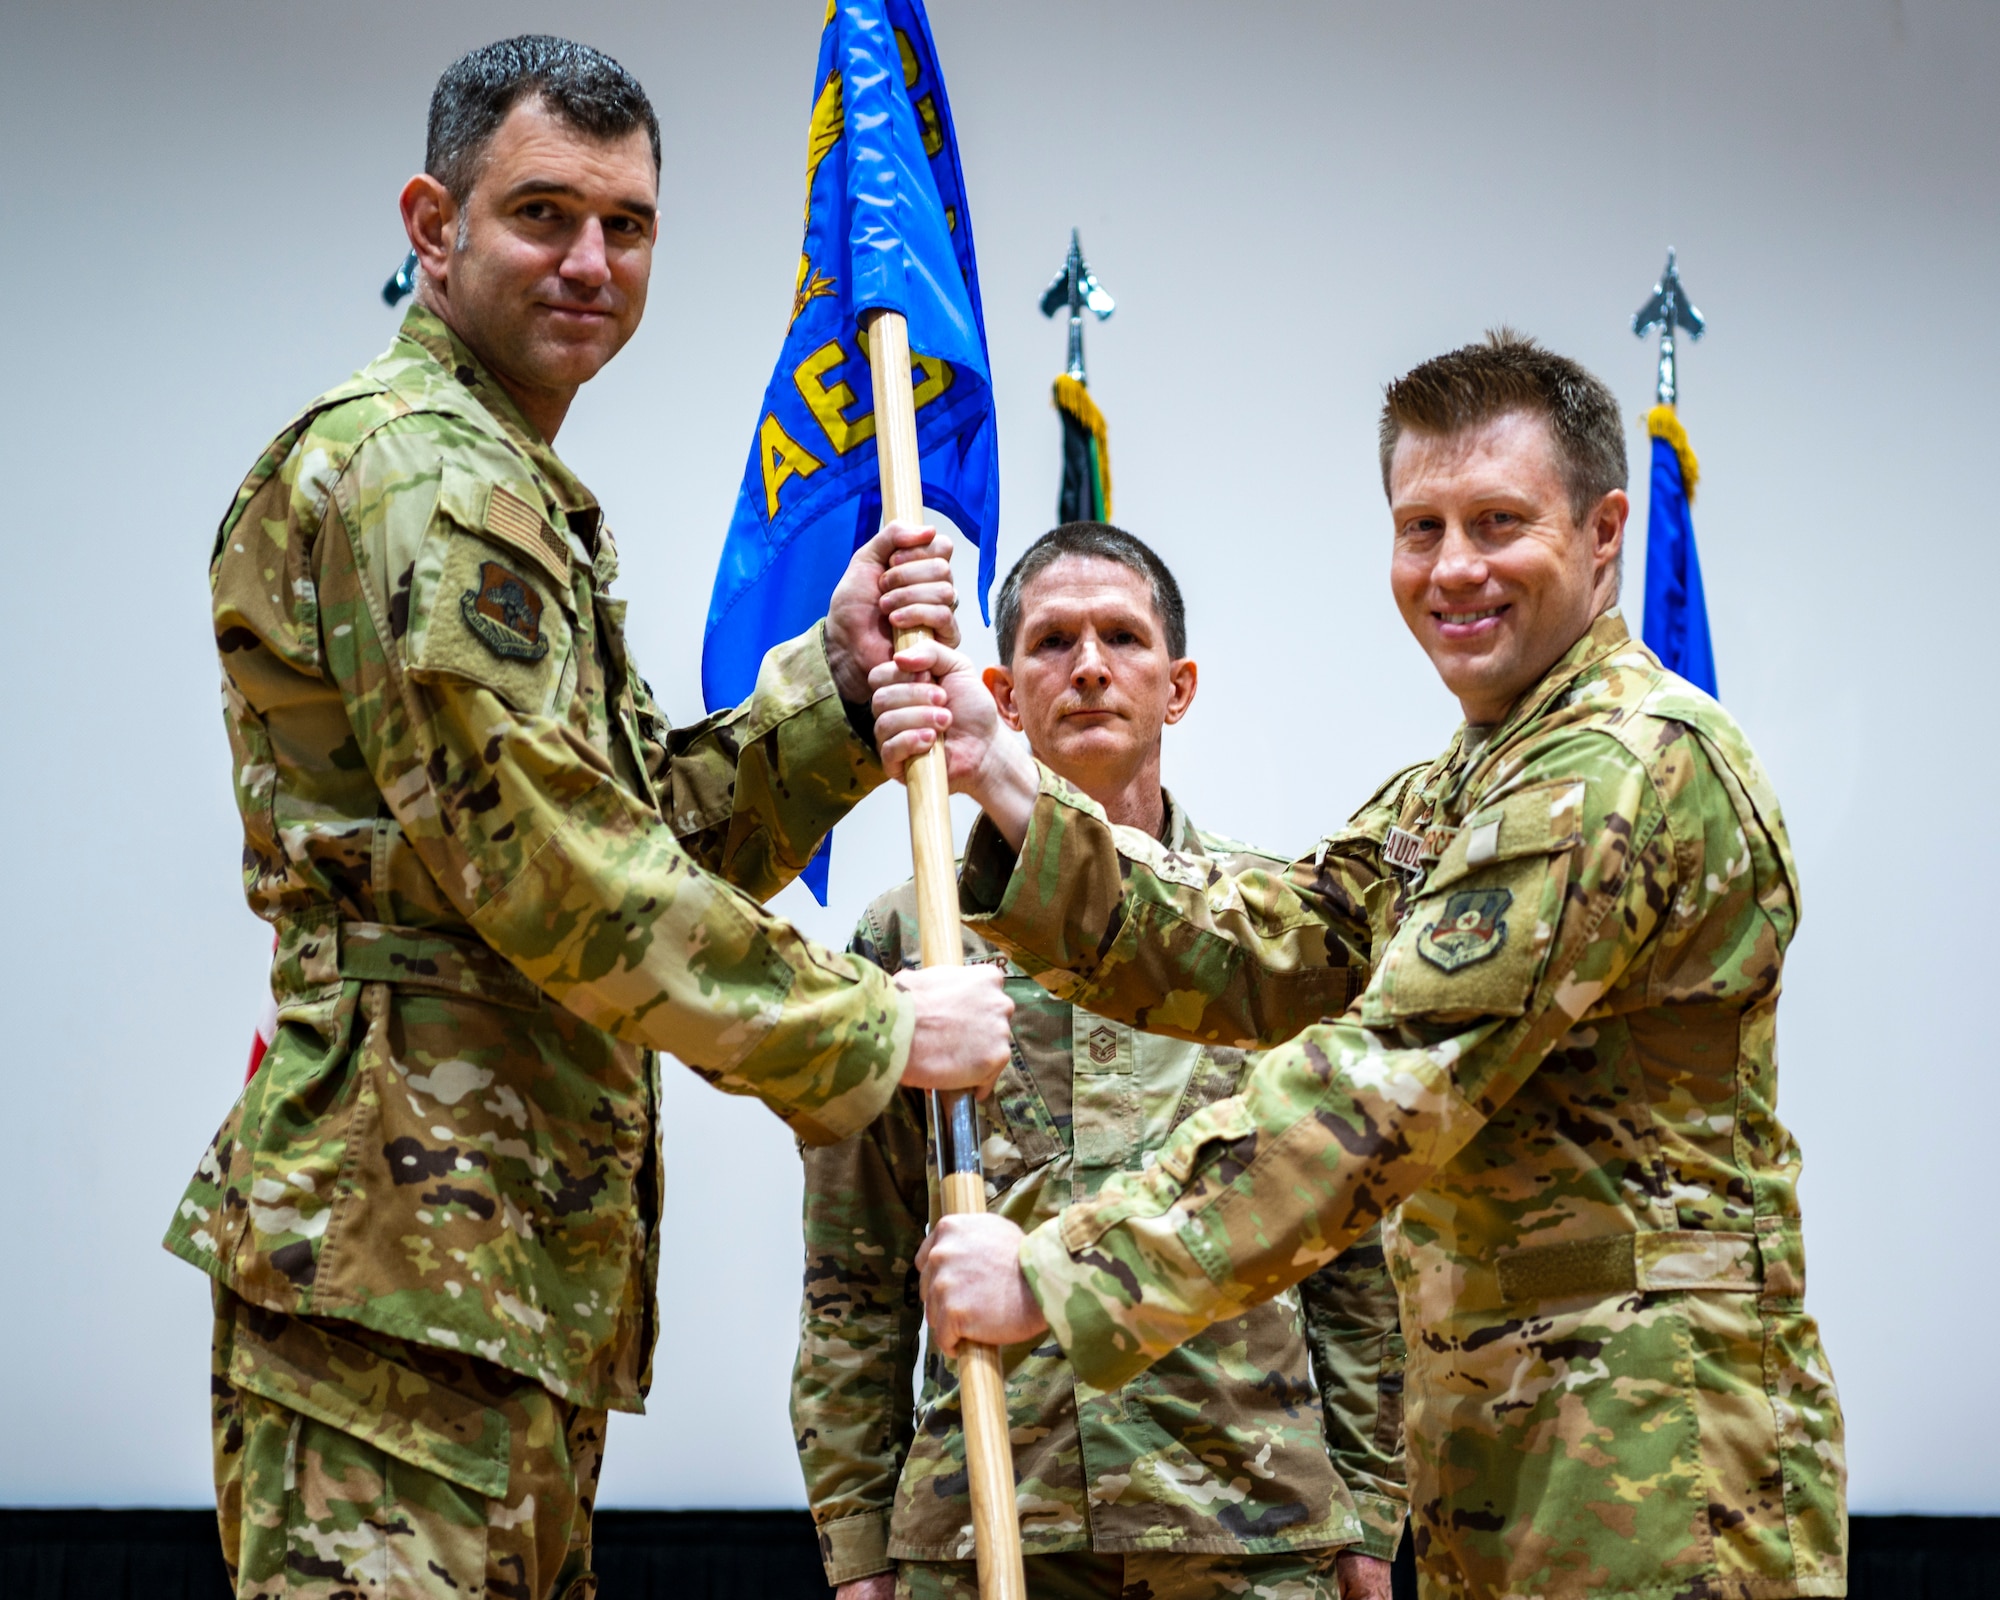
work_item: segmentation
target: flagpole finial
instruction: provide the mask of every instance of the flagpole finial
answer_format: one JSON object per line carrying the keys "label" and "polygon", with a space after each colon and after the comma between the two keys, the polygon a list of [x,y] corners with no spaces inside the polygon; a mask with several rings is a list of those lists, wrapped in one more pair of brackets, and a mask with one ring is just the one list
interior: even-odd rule
{"label": "flagpole finial", "polygon": [[1683,328],[1694,341],[1705,333],[1705,319],[1689,300],[1678,275],[1675,250],[1669,246],[1666,266],[1649,299],[1634,315],[1632,325],[1634,334],[1642,338],[1657,328],[1660,334],[1660,349],[1656,392],[1657,404],[1674,406],[1678,397],[1675,330]]}
{"label": "flagpole finial", "polygon": [[1088,268],[1081,249],[1079,232],[1074,226],[1065,263],[1041,297],[1040,306],[1044,315],[1052,317],[1067,307],[1069,315],[1066,374],[1080,383],[1087,383],[1083,352],[1083,313],[1087,308],[1100,322],[1109,318],[1115,310],[1115,301],[1102,287]]}
{"label": "flagpole finial", "polygon": [[417,253],[411,249],[400,268],[384,284],[381,294],[384,303],[392,307],[413,292],[417,281],[419,266]]}

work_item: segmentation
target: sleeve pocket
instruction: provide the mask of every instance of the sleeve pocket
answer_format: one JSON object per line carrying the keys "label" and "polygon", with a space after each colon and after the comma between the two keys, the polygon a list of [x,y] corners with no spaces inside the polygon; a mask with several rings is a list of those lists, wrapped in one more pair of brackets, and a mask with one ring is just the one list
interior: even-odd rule
{"label": "sleeve pocket", "polygon": [[1559,926],[1571,855],[1580,838],[1583,783],[1564,781],[1527,788],[1474,812],[1456,834],[1405,915],[1361,1004],[1361,1022],[1372,1027],[1417,1018],[1511,1017],[1525,1015]]}
{"label": "sleeve pocket", "polygon": [[494,692],[519,711],[535,716],[552,710],[570,660],[573,636],[572,595],[557,575],[567,566],[555,556],[553,534],[543,527],[550,548],[544,548],[522,530],[529,519],[523,503],[502,488],[485,486],[459,467],[446,464],[437,517],[428,536],[444,545],[429,614],[413,632],[417,641],[413,675],[444,674],[467,679]]}

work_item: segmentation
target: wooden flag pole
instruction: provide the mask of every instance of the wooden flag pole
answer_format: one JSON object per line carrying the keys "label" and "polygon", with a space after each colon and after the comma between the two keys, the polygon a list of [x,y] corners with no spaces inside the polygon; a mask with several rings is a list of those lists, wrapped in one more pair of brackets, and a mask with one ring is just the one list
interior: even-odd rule
{"label": "wooden flag pole", "polygon": [[[964,1344],[957,1362],[981,1600],[1026,1600],[1008,1416],[998,1349]],[[923,966],[957,966],[963,963],[945,753],[939,743],[909,764],[907,790]],[[906,320],[899,312],[872,312],[864,328],[871,366],[884,518],[914,525],[922,522],[922,498]],[[932,1121],[939,1153],[943,1211],[948,1214],[983,1213],[986,1208],[972,1093],[938,1093],[932,1096]],[[902,650],[930,635],[923,630],[899,630],[894,643]]]}

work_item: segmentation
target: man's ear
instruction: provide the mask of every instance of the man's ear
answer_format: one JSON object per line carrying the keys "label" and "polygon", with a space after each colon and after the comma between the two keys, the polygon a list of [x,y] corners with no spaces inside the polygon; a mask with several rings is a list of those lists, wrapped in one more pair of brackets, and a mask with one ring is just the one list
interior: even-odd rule
{"label": "man's ear", "polygon": [[1600,579],[1608,571],[1615,570],[1622,547],[1625,528],[1630,514],[1631,502],[1625,490],[1612,490],[1603,497],[1592,512],[1588,526],[1592,549],[1593,570]]}
{"label": "man's ear", "polygon": [[420,268],[426,277],[441,288],[445,285],[449,260],[458,224],[458,207],[446,186],[427,173],[419,173],[408,180],[400,196],[400,207],[410,245],[417,254]]}
{"label": "man's ear", "polygon": [[1184,717],[1194,701],[1198,685],[1198,666],[1193,658],[1180,658],[1172,663],[1170,669],[1171,689],[1164,720],[1166,725],[1174,725]]}
{"label": "man's ear", "polygon": [[1001,720],[1013,731],[1021,733],[1023,725],[1016,705],[1014,680],[1008,668],[996,665],[984,669],[982,680],[995,702]]}

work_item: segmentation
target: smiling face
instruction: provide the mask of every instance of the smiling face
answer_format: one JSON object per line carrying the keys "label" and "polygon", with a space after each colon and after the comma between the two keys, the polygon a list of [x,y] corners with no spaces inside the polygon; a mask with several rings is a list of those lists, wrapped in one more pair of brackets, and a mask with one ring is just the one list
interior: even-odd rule
{"label": "smiling face", "polygon": [[1198,668],[1191,658],[1172,658],[1147,578],[1119,562],[1095,556],[1064,555],[1025,584],[1011,667],[989,667],[984,678],[1009,726],[1024,733],[1035,756],[1106,807],[1117,821],[1158,815],[1161,730],[1186,714],[1195,694]]}
{"label": "smiling face", "polygon": [[657,176],[647,133],[642,128],[606,141],[578,131],[532,94],[512,107],[488,143],[473,187],[461,210],[438,179],[420,174],[405,187],[402,210],[424,271],[423,299],[478,354],[546,438],[552,438],[577,388],[596,374],[630,339],[643,314],[657,226]]}
{"label": "smiling face", "polygon": [[1396,442],[1388,476],[1394,535],[1391,585],[1403,618],[1472,723],[1497,723],[1617,598],[1616,566],[1630,501],[1621,489],[1605,494],[1580,521],[1575,516],[1551,429],[1542,417],[1517,410],[1447,436],[1406,430]]}

